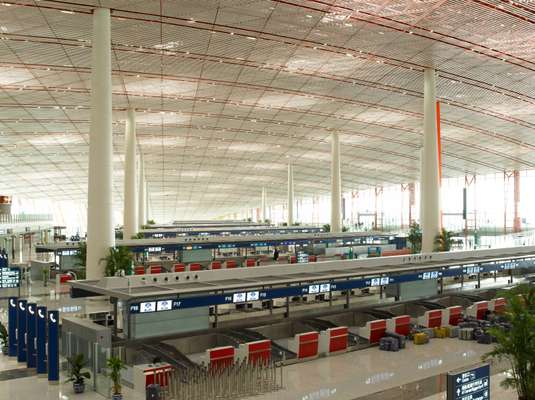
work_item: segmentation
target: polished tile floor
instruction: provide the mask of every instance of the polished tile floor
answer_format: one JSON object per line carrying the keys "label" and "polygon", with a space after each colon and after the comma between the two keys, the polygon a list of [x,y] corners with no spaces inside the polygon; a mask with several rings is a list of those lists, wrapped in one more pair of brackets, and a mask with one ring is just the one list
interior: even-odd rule
{"label": "polished tile floor", "polygon": [[[425,378],[479,363],[483,354],[490,350],[491,346],[453,339],[433,339],[429,345],[416,346],[409,342],[406,349],[396,353],[379,351],[376,347],[360,351],[293,365],[286,367],[284,374],[284,390],[260,396],[253,397],[258,400],[313,400],[318,399],[351,400]],[[438,400],[443,398],[438,395],[425,400]],[[507,397],[492,397],[498,400],[507,399]]]}
{"label": "polished tile floor", "polygon": [[[460,341],[456,339],[433,339],[430,345],[416,346],[409,344],[408,348],[397,353],[382,352],[375,348],[333,357],[320,359],[287,367],[284,372],[284,390],[269,394],[252,398],[260,400],[353,400],[366,395],[387,389],[395,388],[405,383],[477,363],[481,356],[491,347],[471,342]],[[82,395],[74,395],[70,384],[48,385],[46,378],[34,376],[0,382],[0,400],[26,400],[30,399],[49,400],[68,400],[72,399],[89,400],[99,400],[104,398],[93,392],[88,392]],[[515,400],[514,392],[502,390],[499,386],[502,374],[492,376],[491,398],[498,400]],[[24,367],[6,357],[0,355],[0,370]],[[144,395],[131,392],[128,388],[124,388],[125,400],[142,400]],[[429,396],[422,400],[446,400],[445,393]]]}

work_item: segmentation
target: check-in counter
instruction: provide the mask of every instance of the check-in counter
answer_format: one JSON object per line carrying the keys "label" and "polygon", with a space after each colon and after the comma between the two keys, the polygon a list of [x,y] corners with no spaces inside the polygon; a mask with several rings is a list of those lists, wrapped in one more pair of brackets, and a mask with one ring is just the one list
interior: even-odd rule
{"label": "check-in counter", "polygon": [[348,327],[337,327],[333,328],[329,328],[325,330],[320,332],[319,341],[319,353],[323,355],[329,355],[341,353],[347,351],[348,345],[348,333],[349,335]]}
{"label": "check-in counter", "polygon": [[431,310],[425,311],[424,315],[417,317],[418,325],[427,328],[438,328],[442,326],[442,318],[443,312],[442,308],[437,310]]}

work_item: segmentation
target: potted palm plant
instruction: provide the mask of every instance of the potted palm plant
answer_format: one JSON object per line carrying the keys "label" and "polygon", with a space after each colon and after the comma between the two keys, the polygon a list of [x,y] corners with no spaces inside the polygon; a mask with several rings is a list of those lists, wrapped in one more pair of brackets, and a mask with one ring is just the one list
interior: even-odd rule
{"label": "potted palm plant", "polygon": [[454,241],[453,238],[453,232],[449,231],[448,231],[444,228],[442,228],[440,232],[435,238],[435,247],[436,251],[444,252],[449,251],[450,251]]}
{"label": "potted palm plant", "polygon": [[107,366],[109,369],[109,376],[112,382],[112,400],[122,400],[123,398],[121,391],[121,371],[126,368],[125,364],[120,358],[116,357],[110,357],[107,361]]}
{"label": "potted palm plant", "polygon": [[84,393],[85,389],[85,379],[90,379],[91,375],[88,371],[83,371],[83,367],[87,364],[83,354],[78,354],[67,358],[70,368],[70,376],[67,382],[73,382],[73,389],[76,394]]}
{"label": "potted palm plant", "polygon": [[6,355],[8,354],[8,332],[6,327],[0,320],[0,339],[2,343],[2,353]]}
{"label": "potted palm plant", "polygon": [[109,254],[104,260],[106,264],[105,273],[107,277],[120,276],[118,275],[130,274],[132,268],[133,256],[129,249],[124,246],[120,246],[116,248],[112,246],[109,250]]}
{"label": "potted palm plant", "polygon": [[511,329],[505,329],[498,326],[490,329],[489,333],[497,339],[494,349],[483,356],[483,360],[495,359],[507,361],[511,368],[509,376],[500,384],[504,387],[516,389],[519,400],[535,400],[535,286],[521,285],[516,288],[502,294],[507,300],[507,307],[503,316]]}
{"label": "potted palm plant", "polygon": [[410,243],[411,245],[412,253],[416,254],[421,252],[422,242],[422,234],[421,229],[419,224],[415,222],[413,222],[410,226],[409,234],[408,235],[407,239]]}

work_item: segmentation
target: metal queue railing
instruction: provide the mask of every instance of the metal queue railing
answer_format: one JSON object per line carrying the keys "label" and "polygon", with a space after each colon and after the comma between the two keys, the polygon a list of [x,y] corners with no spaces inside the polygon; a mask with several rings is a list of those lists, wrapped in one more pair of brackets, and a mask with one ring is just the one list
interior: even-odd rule
{"label": "metal queue railing", "polygon": [[180,369],[173,369],[164,373],[154,373],[154,383],[161,387],[161,400],[214,400],[233,399],[258,395],[276,391],[283,388],[283,364],[270,361],[259,361],[254,363],[239,360],[229,365],[210,366],[203,363],[198,368]]}

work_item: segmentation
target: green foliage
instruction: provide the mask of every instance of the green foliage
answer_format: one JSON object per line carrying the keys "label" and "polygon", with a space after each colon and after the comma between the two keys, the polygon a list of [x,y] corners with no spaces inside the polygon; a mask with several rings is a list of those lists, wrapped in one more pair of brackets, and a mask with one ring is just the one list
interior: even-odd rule
{"label": "green foliage", "polygon": [[83,354],[78,354],[73,357],[68,357],[67,360],[70,366],[70,376],[67,382],[73,382],[77,384],[83,384],[85,379],[89,379],[92,377],[88,371],[83,371],[83,367],[87,364]]}
{"label": "green foliage", "polygon": [[123,238],[123,231],[121,230],[115,230],[115,239],[118,240],[122,240]]}
{"label": "green foliage", "polygon": [[127,247],[123,246],[116,247],[110,247],[108,256],[104,260],[106,263],[105,272],[106,276],[110,277],[125,274],[130,274],[132,269],[133,255]]}
{"label": "green foliage", "polygon": [[330,224],[324,224],[322,227],[323,231],[325,232],[329,232],[331,231],[331,227]]}
{"label": "green foliage", "polygon": [[492,351],[483,356],[483,360],[495,359],[509,361],[511,368],[511,375],[501,382],[502,387],[516,389],[519,400],[535,400],[535,286],[521,285],[514,289],[502,295],[508,299],[504,317],[511,325],[511,329],[507,331],[499,327],[491,328],[489,333],[497,338],[497,343]]}
{"label": "green foliage", "polygon": [[345,226],[342,227],[342,232],[348,232],[349,231],[349,227]]}
{"label": "green foliage", "polygon": [[448,231],[444,228],[442,228],[440,232],[435,238],[434,243],[435,247],[435,251],[443,252],[450,251],[454,241],[453,238],[453,232],[449,231]]}
{"label": "green foliage", "polygon": [[120,358],[116,357],[110,357],[107,361],[107,366],[110,370],[108,375],[112,382],[113,387],[112,388],[113,394],[121,394],[121,371],[126,368],[125,364]]}
{"label": "green foliage", "polygon": [[291,225],[294,226],[299,226],[302,224],[300,222],[296,221]]}
{"label": "green foliage", "polygon": [[144,239],[144,234],[142,232],[138,232],[137,234],[131,237],[131,239]]}
{"label": "green foliage", "polygon": [[270,219],[266,219],[265,218],[264,223],[269,224],[271,224],[271,220]]}
{"label": "green foliage", "polygon": [[8,331],[5,325],[0,321],[0,340],[2,341],[2,345],[4,346],[8,346]]}
{"label": "green foliage", "polygon": [[77,260],[74,266],[84,267],[85,268],[86,267],[87,251],[87,242],[81,242],[83,241],[79,242],[79,246],[78,251],[75,256]]}
{"label": "green foliage", "polygon": [[422,234],[421,229],[419,224],[415,222],[413,222],[410,226],[409,234],[408,235],[407,240],[409,241],[411,245],[412,253],[419,253],[421,252],[422,244]]}
{"label": "green foliage", "polygon": [[154,225],[157,223],[152,219],[149,220],[148,219],[146,225]]}

